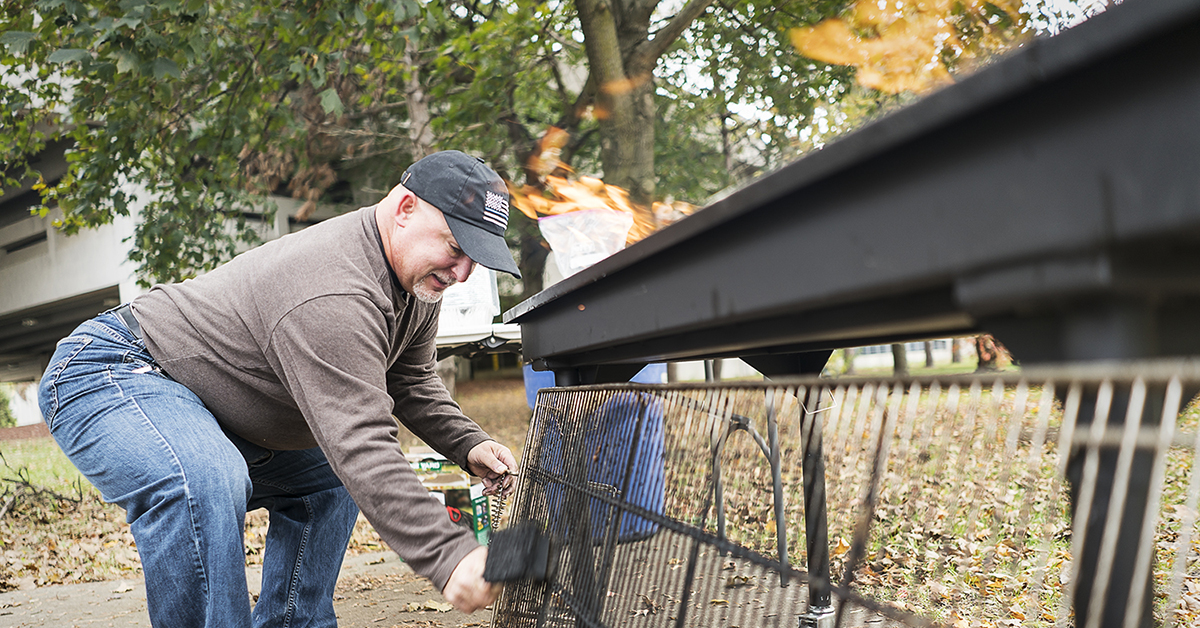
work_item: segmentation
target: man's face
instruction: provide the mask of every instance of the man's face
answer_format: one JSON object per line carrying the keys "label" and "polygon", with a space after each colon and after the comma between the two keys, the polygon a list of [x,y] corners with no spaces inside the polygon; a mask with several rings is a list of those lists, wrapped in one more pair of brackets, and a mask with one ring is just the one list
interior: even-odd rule
{"label": "man's face", "polygon": [[454,284],[466,280],[476,265],[461,249],[449,228],[441,211],[418,198],[413,213],[408,218],[405,228],[410,230],[403,250],[393,251],[393,267],[403,288],[419,300],[428,303],[435,303],[440,300],[445,289]]}

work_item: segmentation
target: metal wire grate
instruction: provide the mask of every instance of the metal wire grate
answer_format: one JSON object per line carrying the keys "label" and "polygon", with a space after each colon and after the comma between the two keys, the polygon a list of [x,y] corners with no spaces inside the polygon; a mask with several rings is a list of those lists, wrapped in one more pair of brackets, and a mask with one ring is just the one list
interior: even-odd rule
{"label": "metal wire grate", "polygon": [[1200,483],[1194,476],[1200,411],[1187,403],[1200,388],[1200,370],[1189,362],[1133,367],[1079,368],[976,377],[840,381],[813,379],[692,385],[629,385],[547,389],[540,393],[527,441],[519,486],[504,527],[518,521],[534,521],[553,539],[554,570],[546,583],[510,583],[496,603],[492,626],[919,626],[1141,626],[1187,626],[1200,622],[1200,548],[1196,514]]}

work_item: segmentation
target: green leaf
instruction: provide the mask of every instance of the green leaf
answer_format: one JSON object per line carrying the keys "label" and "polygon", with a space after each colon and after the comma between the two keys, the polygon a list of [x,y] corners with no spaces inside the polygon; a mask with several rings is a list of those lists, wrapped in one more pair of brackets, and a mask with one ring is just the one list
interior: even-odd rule
{"label": "green leaf", "polygon": [[50,54],[47,60],[50,63],[58,63],[81,62],[89,59],[90,55],[88,51],[84,49],[79,49],[70,48],[66,49],[59,49]]}
{"label": "green leaf", "polygon": [[329,88],[320,93],[320,102],[322,107],[327,114],[341,115],[344,110],[344,106],[339,96],[334,88]]}
{"label": "green leaf", "polygon": [[419,5],[416,11],[410,12],[410,3],[406,0],[393,0],[392,7],[394,18],[397,22],[402,22],[411,15],[416,15],[419,11]]}
{"label": "green leaf", "polygon": [[132,29],[135,29],[142,24],[142,18],[134,18],[127,17],[116,20],[114,26],[118,28],[122,26],[127,26]]}
{"label": "green leaf", "polygon": [[130,72],[136,70],[140,64],[140,61],[134,53],[123,50],[118,50],[114,55],[117,60],[117,69],[118,73]]}
{"label": "green leaf", "polygon": [[156,79],[162,79],[168,76],[177,79],[181,79],[181,73],[177,64],[172,60],[160,57],[153,62],[152,68],[153,74]]}
{"label": "green leaf", "polygon": [[19,55],[24,54],[30,42],[34,41],[37,37],[35,33],[16,31],[10,31],[0,34],[0,44],[5,46],[14,53]]}

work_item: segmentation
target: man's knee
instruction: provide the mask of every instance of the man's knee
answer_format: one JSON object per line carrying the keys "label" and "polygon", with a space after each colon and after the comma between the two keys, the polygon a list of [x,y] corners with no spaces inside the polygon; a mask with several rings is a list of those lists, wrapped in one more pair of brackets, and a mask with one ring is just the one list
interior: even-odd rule
{"label": "man's knee", "polygon": [[[165,511],[178,510],[227,513],[235,517],[243,516],[252,491],[252,484],[244,462],[235,450],[231,455],[218,449],[209,455],[186,459],[175,456],[173,460],[158,462],[147,460],[147,465],[139,472],[146,475],[142,489],[122,500],[131,522],[152,510]],[[180,516],[189,516],[181,511]]]}

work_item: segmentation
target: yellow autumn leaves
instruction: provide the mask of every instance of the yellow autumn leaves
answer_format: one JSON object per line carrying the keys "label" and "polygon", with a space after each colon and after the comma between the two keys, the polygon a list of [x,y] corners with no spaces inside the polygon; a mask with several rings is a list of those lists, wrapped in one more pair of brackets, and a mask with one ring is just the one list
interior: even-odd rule
{"label": "yellow autumn leaves", "polygon": [[981,41],[999,35],[994,27],[995,11],[989,12],[989,6],[999,10],[1016,24],[1023,23],[1018,0],[857,0],[843,17],[825,20],[813,26],[791,29],[791,41],[801,54],[813,59],[837,65],[851,65],[857,68],[856,79],[861,85],[889,93],[907,92],[924,93],[953,81],[945,61],[947,56],[955,56],[967,48],[960,33],[962,26],[969,23]]}

